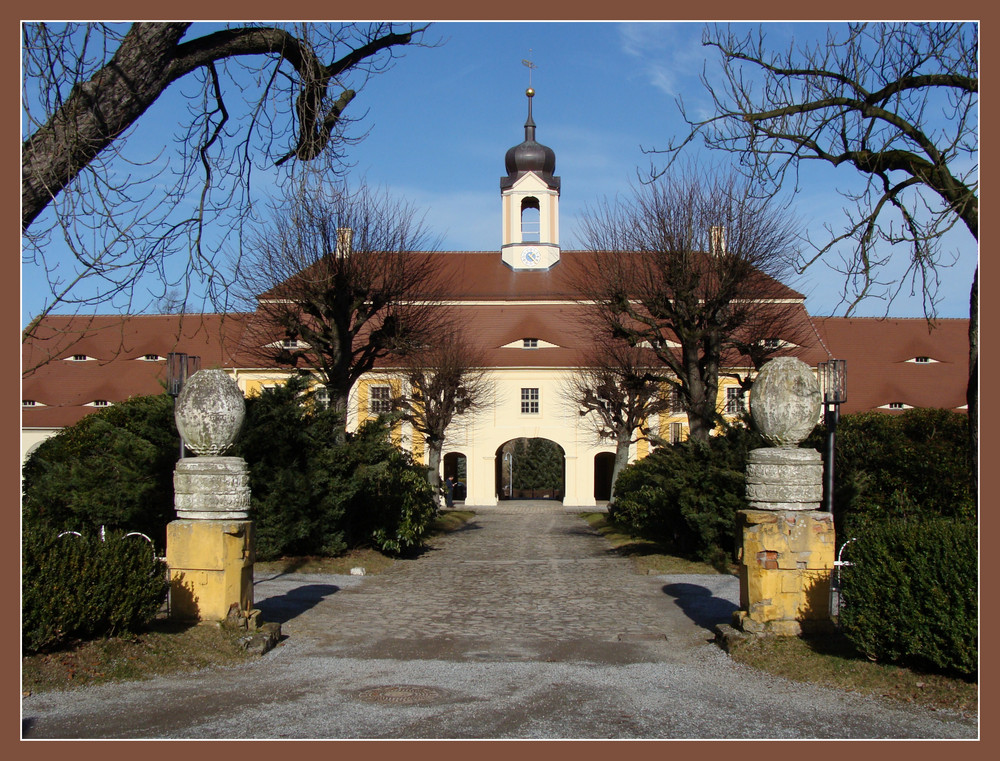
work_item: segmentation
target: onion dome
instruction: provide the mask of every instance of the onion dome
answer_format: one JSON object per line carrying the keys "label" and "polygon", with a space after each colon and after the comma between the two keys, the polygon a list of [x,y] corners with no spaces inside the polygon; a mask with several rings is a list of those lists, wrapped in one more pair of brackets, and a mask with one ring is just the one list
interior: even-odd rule
{"label": "onion dome", "polygon": [[535,172],[550,188],[559,189],[560,179],[553,176],[555,169],[555,154],[552,149],[535,141],[535,126],[532,116],[532,99],[536,91],[529,87],[526,92],[528,99],[528,115],[525,124],[525,140],[507,151],[505,158],[506,177],[501,178],[501,189],[510,188],[520,177],[529,172]]}

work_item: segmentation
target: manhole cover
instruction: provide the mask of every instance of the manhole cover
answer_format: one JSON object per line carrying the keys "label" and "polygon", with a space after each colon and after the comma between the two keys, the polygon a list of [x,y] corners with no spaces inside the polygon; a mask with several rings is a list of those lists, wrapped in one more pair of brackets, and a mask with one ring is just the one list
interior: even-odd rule
{"label": "manhole cover", "polygon": [[431,687],[415,685],[395,685],[391,686],[376,687],[360,691],[357,695],[359,699],[369,702],[407,705],[434,702],[441,699],[445,696],[444,691]]}

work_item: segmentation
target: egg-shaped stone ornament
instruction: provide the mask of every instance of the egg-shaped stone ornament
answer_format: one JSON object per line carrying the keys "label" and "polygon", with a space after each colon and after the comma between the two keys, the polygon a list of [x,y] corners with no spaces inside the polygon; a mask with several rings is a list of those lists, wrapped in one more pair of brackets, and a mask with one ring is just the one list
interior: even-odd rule
{"label": "egg-shaped stone ornament", "polygon": [[245,415],[245,400],[237,384],[222,370],[210,369],[197,371],[185,383],[177,399],[175,410],[175,419],[178,430],[187,448],[201,456],[218,456],[233,445],[241,429]]}
{"label": "egg-shaped stone ornament", "polygon": [[750,410],[752,419],[766,440],[774,446],[783,447],[795,447],[809,435],[818,422],[821,408],[821,395],[818,381],[813,371],[805,362],[793,357],[779,357],[766,363],[755,380],[750,393]]}

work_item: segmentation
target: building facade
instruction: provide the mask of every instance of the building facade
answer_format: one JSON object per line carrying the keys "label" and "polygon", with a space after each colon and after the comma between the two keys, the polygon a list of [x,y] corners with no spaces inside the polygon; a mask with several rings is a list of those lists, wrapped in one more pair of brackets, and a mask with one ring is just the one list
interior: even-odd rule
{"label": "building facade", "polygon": [[[443,473],[458,476],[465,482],[468,504],[488,506],[511,496],[503,461],[504,446],[517,439],[546,439],[560,446],[564,460],[563,503],[588,507],[608,498],[609,470],[616,443],[599,439],[570,392],[573,376],[583,364],[590,340],[581,317],[586,309],[574,285],[598,266],[592,251],[565,251],[560,247],[558,206],[561,181],[555,174],[555,152],[536,141],[530,88],[524,141],[507,151],[500,186],[500,248],[495,251],[438,252],[440,267],[450,269],[446,302],[484,353],[493,388],[493,401],[477,414],[458,419],[449,429],[443,452]],[[47,437],[100,408],[137,395],[163,392],[166,354],[177,351],[201,357],[201,367],[226,369],[247,397],[286,380],[289,370],[261,360],[250,329],[253,313],[76,317],[48,316],[23,344],[22,421],[22,459]],[[964,390],[968,375],[967,320],[944,320],[930,331],[925,320],[810,318],[803,295],[774,280],[766,296],[790,305],[796,323],[794,340],[782,340],[777,355],[796,355],[811,366],[833,357],[848,360],[849,390],[844,412],[878,409],[891,413],[919,405],[964,409]],[[354,385],[349,402],[348,429],[391,409],[406,381],[390,366],[378,366]],[[661,441],[674,442],[687,438],[687,417],[677,409],[669,409],[648,422],[651,433]],[[737,418],[742,400],[737,380],[722,376],[716,406],[724,417]],[[422,462],[426,451],[420,433],[402,422],[393,433],[396,440]],[[641,458],[649,452],[649,440],[633,443],[629,459]],[[730,367],[744,375],[749,366]]]}

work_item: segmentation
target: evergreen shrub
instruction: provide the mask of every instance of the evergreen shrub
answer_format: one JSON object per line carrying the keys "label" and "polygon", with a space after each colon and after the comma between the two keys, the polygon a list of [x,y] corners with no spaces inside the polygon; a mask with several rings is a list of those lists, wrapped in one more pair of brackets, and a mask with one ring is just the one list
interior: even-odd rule
{"label": "evergreen shrub", "polygon": [[107,532],[103,541],[93,532],[63,536],[45,527],[25,527],[22,548],[22,639],[25,652],[30,653],[57,648],[74,640],[116,635],[138,631],[152,619],[167,597],[166,565],[156,558],[149,543],[138,537],[130,537],[120,532]]}
{"label": "evergreen shrub", "polygon": [[[389,553],[405,553],[423,542],[438,511],[424,470],[390,441],[391,420],[371,421],[344,443],[336,441],[344,426],[336,413],[314,403],[305,378],[295,376],[288,383],[248,399],[246,419],[234,452],[248,463],[257,557],[263,561],[283,556],[336,555],[351,547],[370,546]],[[174,422],[172,398],[165,395],[133,399],[93,414],[41,444],[24,464],[22,508],[25,526],[56,534],[64,530],[95,532],[103,525],[110,530],[139,531],[153,538],[158,547],[165,547],[166,524],[175,518],[173,499],[173,473],[179,454],[179,439]]]}
{"label": "evergreen shrub", "polygon": [[247,400],[247,422],[237,448],[250,467],[251,516],[255,522],[257,558],[264,560],[285,556],[341,554],[346,548],[370,546],[387,553],[402,554],[422,544],[438,511],[424,470],[390,441],[391,418],[367,422],[343,444],[336,440],[342,428],[335,412],[313,405],[304,379],[294,378],[284,385]]}
{"label": "evergreen shrub", "polygon": [[[941,409],[914,409],[895,415],[874,412],[845,415],[839,422],[836,436],[834,510],[838,533],[846,538],[863,532],[868,521],[939,516],[975,521],[976,513],[969,444],[968,415]],[[804,445],[823,450],[822,430],[820,427]]]}
{"label": "evergreen shrub", "polygon": [[748,451],[764,445],[759,435],[745,428],[733,426],[704,443],[692,440],[656,448],[649,456],[623,469],[616,483],[614,503],[609,507],[609,518],[630,533],[663,543],[679,554],[723,566],[733,557],[736,545],[735,530],[736,511],[748,507],[745,497],[745,464]]}
{"label": "evergreen shrub", "polygon": [[433,489],[428,482],[425,469],[415,464],[410,455],[389,442],[390,421],[384,420],[365,422],[345,445],[329,451],[321,463],[331,478],[331,487],[339,491],[344,505],[346,539],[350,546],[370,546],[390,554],[403,554],[420,546],[428,534],[438,512]]}
{"label": "evergreen shrub", "polygon": [[977,532],[975,523],[962,520],[926,517],[917,519],[870,521],[844,554],[851,565],[844,568],[842,578],[840,624],[846,636],[862,653],[875,660],[946,672],[968,677],[977,673],[978,642],[977,637]]}
{"label": "evergreen shrub", "polygon": [[267,560],[282,556],[337,555],[347,548],[344,533],[344,507],[336,474],[327,471],[320,462],[325,452],[335,447],[339,421],[333,413],[315,406],[306,394],[306,381],[294,376],[288,383],[247,399],[246,420],[234,453],[246,459],[250,473],[251,505],[250,517],[254,520],[256,554],[259,559]]}
{"label": "evergreen shrub", "polygon": [[73,530],[84,533],[95,532],[103,525],[109,530],[138,531],[149,535],[159,548],[165,547],[166,523],[174,519],[173,494],[173,472],[179,453],[180,440],[174,423],[172,398],[163,394],[156,396],[137,397],[92,414],[40,444],[27,460],[22,471],[22,508],[26,524],[43,526],[54,531]]}

